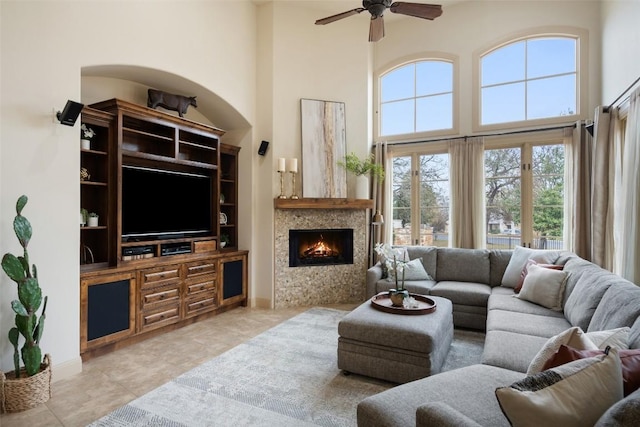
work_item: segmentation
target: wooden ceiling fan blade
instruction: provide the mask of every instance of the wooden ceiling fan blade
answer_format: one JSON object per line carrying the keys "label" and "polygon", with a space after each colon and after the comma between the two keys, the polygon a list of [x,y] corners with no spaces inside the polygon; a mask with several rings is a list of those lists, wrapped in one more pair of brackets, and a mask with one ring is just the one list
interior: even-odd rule
{"label": "wooden ceiling fan blade", "polygon": [[382,16],[378,17],[372,17],[370,23],[369,42],[376,42],[380,40],[384,37],[385,33],[384,28],[384,21]]}
{"label": "wooden ceiling fan blade", "polygon": [[390,7],[391,12],[415,17],[432,20],[442,15],[442,6],[433,4],[425,4],[405,2],[393,2]]}
{"label": "wooden ceiling fan blade", "polygon": [[367,9],[361,8],[357,8],[351,10],[334,15],[320,19],[316,20],[315,23],[317,25],[324,25],[353,15],[358,14]]}

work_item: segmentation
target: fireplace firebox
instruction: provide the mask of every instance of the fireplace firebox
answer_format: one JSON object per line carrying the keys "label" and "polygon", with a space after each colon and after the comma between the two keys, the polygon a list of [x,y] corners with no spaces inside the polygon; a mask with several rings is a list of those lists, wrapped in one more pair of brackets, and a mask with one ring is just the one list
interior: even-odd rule
{"label": "fireplace firebox", "polygon": [[314,266],[344,264],[353,264],[353,229],[325,229],[299,230],[289,229],[289,267]]}

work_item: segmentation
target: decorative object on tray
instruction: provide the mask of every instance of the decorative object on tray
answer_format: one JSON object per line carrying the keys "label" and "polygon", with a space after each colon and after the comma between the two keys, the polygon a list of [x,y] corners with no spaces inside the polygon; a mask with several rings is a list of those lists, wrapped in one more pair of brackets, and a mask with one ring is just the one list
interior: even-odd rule
{"label": "decorative object on tray", "polygon": [[87,150],[91,149],[90,148],[90,142],[92,138],[96,136],[96,132],[85,124],[83,122],[81,125],[81,148]]}
{"label": "decorative object on tray", "polygon": [[80,180],[83,181],[87,181],[90,179],[90,175],[87,169],[83,167],[81,167],[80,172]]}
{"label": "decorative object on tray", "polygon": [[[397,307],[402,307],[405,298],[409,297],[409,292],[404,287],[404,270],[407,260],[406,251],[404,251],[399,248],[393,248],[388,243],[384,244],[378,243],[375,247],[375,251],[379,256],[384,257],[390,275],[395,276],[395,288],[388,291],[389,297],[393,305]],[[397,260],[402,256],[402,261]],[[399,275],[402,278],[399,280]]]}
{"label": "decorative object on tray", "polygon": [[169,110],[177,111],[182,118],[190,105],[197,108],[196,96],[187,97],[187,96],[173,94],[149,88],[148,91],[148,95],[147,106],[151,108],[155,109],[159,106]]}
{"label": "decorative object on tray", "polygon": [[381,311],[395,314],[412,315],[426,314],[434,312],[437,306],[435,300],[420,294],[408,294],[408,297],[403,300],[404,304],[399,306],[394,305],[388,292],[382,292],[371,298],[371,303],[373,307]]}
{"label": "decorative object on tray", "polygon": [[[9,341],[13,346],[14,371],[8,373],[0,372],[0,380],[1,412],[17,412],[32,408],[49,400],[51,393],[51,364],[49,354],[43,358],[39,344],[42,336],[48,297],[43,298],[41,289],[39,285],[36,266],[30,264],[27,246],[32,236],[32,228],[30,222],[21,213],[28,200],[27,196],[21,195],[16,204],[16,216],[13,222],[13,228],[23,250],[23,256],[16,256],[8,252],[3,256],[1,264],[4,271],[17,285],[19,298],[10,302],[15,315],[15,326],[10,329],[8,335]],[[21,335],[25,341],[19,353],[18,348]],[[37,313],[42,304],[42,313],[39,318]],[[20,368],[20,356],[25,367]]]}
{"label": "decorative object on tray", "polygon": [[98,221],[99,217],[97,213],[93,212],[90,212],[88,218],[88,226],[91,227],[97,227],[98,225]]}
{"label": "decorative object on tray", "polygon": [[222,225],[226,225],[228,220],[226,214],[221,212],[220,215],[220,224]]}

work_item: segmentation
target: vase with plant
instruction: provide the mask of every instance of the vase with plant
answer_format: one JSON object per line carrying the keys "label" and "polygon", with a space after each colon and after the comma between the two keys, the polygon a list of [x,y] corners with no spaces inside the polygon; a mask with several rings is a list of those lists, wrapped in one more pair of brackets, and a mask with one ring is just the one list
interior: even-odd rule
{"label": "vase with plant", "polygon": [[90,149],[90,142],[93,137],[95,137],[96,133],[93,129],[87,126],[86,124],[82,123],[81,126],[81,148],[84,149]]}
{"label": "vase with plant", "polygon": [[[376,243],[375,250],[378,255],[383,258],[388,272],[395,277],[395,288],[389,290],[389,297],[393,306],[400,307],[404,306],[404,300],[409,297],[409,293],[404,284],[405,273],[404,268],[408,260],[405,259],[406,253],[398,248],[394,248],[388,244]],[[398,259],[402,256],[402,260]]]}
{"label": "vase with plant", "polygon": [[[15,326],[9,330],[8,337],[14,349],[13,359],[14,371],[7,374],[0,373],[0,393],[2,397],[1,408],[3,412],[15,412],[29,409],[47,401],[50,397],[51,366],[49,354],[43,358],[40,345],[45,321],[45,314],[48,297],[43,298],[35,265],[31,266],[27,247],[32,235],[31,223],[21,214],[29,198],[23,195],[18,198],[16,205],[17,214],[13,222],[14,231],[23,250],[23,256],[17,256],[7,252],[2,259],[2,268],[9,278],[17,284],[18,298],[10,303],[15,315]],[[42,313],[38,317],[38,311],[42,305]],[[19,352],[19,343],[23,340],[23,344]],[[22,359],[23,367],[19,366]]]}
{"label": "vase with plant", "polygon": [[88,215],[88,226],[90,227],[94,227],[98,226],[98,221],[99,217],[97,213],[93,212],[90,212]]}
{"label": "vase with plant", "polygon": [[226,246],[228,246],[232,243],[231,242],[229,235],[225,233],[226,234],[221,234],[220,239],[220,247],[223,248]]}
{"label": "vase with plant", "polygon": [[349,172],[355,175],[357,180],[357,185],[356,198],[369,198],[369,177],[372,176],[380,181],[384,181],[385,173],[383,166],[375,161],[373,154],[363,159],[360,158],[353,152],[346,155],[344,161],[338,161],[338,165],[343,167]]}

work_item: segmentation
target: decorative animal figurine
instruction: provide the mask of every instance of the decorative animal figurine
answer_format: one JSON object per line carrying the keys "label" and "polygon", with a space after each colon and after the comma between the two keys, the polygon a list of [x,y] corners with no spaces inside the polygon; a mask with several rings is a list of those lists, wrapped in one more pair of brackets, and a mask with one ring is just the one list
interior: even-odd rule
{"label": "decorative animal figurine", "polygon": [[155,109],[159,106],[169,110],[177,111],[181,118],[186,113],[189,106],[189,104],[197,108],[196,97],[190,97],[172,94],[150,88],[148,91],[148,95],[147,106],[151,108]]}

